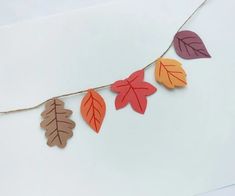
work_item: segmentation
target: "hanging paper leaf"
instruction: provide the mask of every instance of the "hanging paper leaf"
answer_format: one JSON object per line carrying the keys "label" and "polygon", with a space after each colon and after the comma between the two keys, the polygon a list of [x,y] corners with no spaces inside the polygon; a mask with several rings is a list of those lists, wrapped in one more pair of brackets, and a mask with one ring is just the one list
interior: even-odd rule
{"label": "hanging paper leaf", "polygon": [[167,87],[168,88],[183,87],[187,84],[186,79],[186,74],[182,67],[181,68],[181,63],[173,59],[161,58],[157,60],[155,70],[155,78],[157,82],[161,83]]}
{"label": "hanging paper leaf", "polygon": [[206,48],[203,42],[199,36],[195,33],[191,31],[179,31],[174,37],[174,41],[173,41],[176,52],[180,57],[187,59],[205,58],[209,58],[211,57]]}
{"label": "hanging paper leaf", "polygon": [[71,110],[64,109],[64,102],[58,99],[52,99],[46,103],[45,110],[41,115],[44,119],[41,123],[41,127],[46,130],[45,134],[48,139],[48,140],[47,144],[50,146],[54,146],[55,145],[61,148],[65,147],[68,139],[73,136],[72,130],[75,126],[75,123],[71,120],[67,118],[72,114]]}
{"label": "hanging paper leaf", "polygon": [[111,90],[119,94],[116,96],[115,103],[116,109],[119,109],[125,107],[129,102],[135,111],[139,113],[144,114],[147,104],[147,100],[146,96],[152,95],[152,94],[156,92],[157,89],[152,85],[151,84],[144,81],[144,70],[139,70],[130,75],[127,79],[123,80],[120,80],[111,85]]}
{"label": "hanging paper leaf", "polygon": [[100,129],[105,115],[106,109],[106,105],[103,98],[95,91],[91,89],[91,90],[88,91],[86,95],[83,99],[81,103],[81,108],[80,106],[82,116],[84,119],[94,131],[98,133]]}

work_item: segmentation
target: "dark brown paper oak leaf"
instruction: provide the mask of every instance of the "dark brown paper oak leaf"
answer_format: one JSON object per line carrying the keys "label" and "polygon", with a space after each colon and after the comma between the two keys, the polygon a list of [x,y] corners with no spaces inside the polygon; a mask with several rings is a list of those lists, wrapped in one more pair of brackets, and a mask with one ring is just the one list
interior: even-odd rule
{"label": "dark brown paper oak leaf", "polygon": [[41,127],[46,130],[45,134],[48,139],[47,144],[50,146],[57,146],[61,148],[65,147],[67,143],[67,140],[72,137],[73,133],[72,130],[75,126],[75,123],[71,120],[69,118],[72,113],[72,111],[70,110],[64,109],[64,102],[58,99],[53,99],[49,101],[48,101],[45,106],[45,111],[40,115],[43,117],[43,121],[41,123]]}

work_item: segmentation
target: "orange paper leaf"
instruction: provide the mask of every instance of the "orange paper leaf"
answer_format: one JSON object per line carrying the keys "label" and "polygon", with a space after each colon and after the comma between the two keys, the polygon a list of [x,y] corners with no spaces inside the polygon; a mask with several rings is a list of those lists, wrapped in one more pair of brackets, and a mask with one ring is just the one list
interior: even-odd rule
{"label": "orange paper leaf", "polygon": [[186,78],[186,74],[182,67],[181,68],[181,63],[173,59],[161,58],[159,59],[158,59],[156,63],[155,74],[155,78],[157,82],[161,83],[166,86],[166,87],[171,89],[177,87],[183,87],[187,85]]}
{"label": "orange paper leaf", "polygon": [[106,106],[103,98],[95,91],[91,89],[88,92],[83,99],[81,103],[81,113],[83,118],[96,133],[98,133],[101,127],[105,114],[106,110]]}

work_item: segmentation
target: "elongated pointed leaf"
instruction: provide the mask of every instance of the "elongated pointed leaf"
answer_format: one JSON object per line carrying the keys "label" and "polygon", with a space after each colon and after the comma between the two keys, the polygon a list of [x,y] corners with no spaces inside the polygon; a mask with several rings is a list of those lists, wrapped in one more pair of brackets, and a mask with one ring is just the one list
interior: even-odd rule
{"label": "elongated pointed leaf", "polygon": [[91,89],[92,90],[89,90],[83,99],[81,103],[81,108],[80,106],[81,113],[83,118],[96,133],[98,133],[100,129],[105,115],[106,109],[106,105],[103,98],[95,91]]}

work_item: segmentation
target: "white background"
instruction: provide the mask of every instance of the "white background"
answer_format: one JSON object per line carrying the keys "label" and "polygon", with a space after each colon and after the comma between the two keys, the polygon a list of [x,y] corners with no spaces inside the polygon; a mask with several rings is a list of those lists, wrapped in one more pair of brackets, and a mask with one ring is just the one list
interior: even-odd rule
{"label": "white background", "polygon": [[[234,148],[235,135],[234,130],[235,107],[234,103],[235,95],[233,86],[235,70],[233,52],[235,28],[233,23],[235,3],[231,0],[224,2],[217,0],[210,0],[206,5],[184,28],[196,31],[204,41],[213,59],[206,59],[187,61],[176,56],[173,49],[166,55],[181,61],[188,75],[188,88],[170,91],[155,82],[153,76],[153,67],[146,72],[146,80],[157,86],[159,92],[148,98],[148,107],[145,116],[134,113],[130,107],[115,112],[114,103],[115,95],[106,89],[100,92],[107,102],[107,114],[100,134],[96,135],[83,121],[79,113],[79,105],[83,95],[64,99],[66,107],[74,111],[72,118],[77,124],[72,138],[65,149],[48,148],[44,132],[39,126],[42,107],[33,111],[0,117],[0,136],[0,195],[9,196],[16,195],[25,196],[32,195],[39,196],[59,195],[108,196],[112,195],[137,196],[147,195],[178,196],[190,196],[232,183],[235,179],[234,167],[235,163]],[[3,110],[33,105],[49,97],[112,82],[125,77],[132,72],[144,66],[160,55],[170,42],[176,30],[192,11],[200,4],[200,0],[185,0],[173,1],[159,0],[135,1],[131,0],[106,2],[102,5],[99,0],[87,2],[79,1],[41,3],[34,1],[15,1],[11,3],[1,2],[0,39],[0,87],[1,91],[0,102],[0,109]],[[206,195],[232,195],[232,187],[223,191]],[[48,14],[57,14],[54,16],[44,17]]]}

